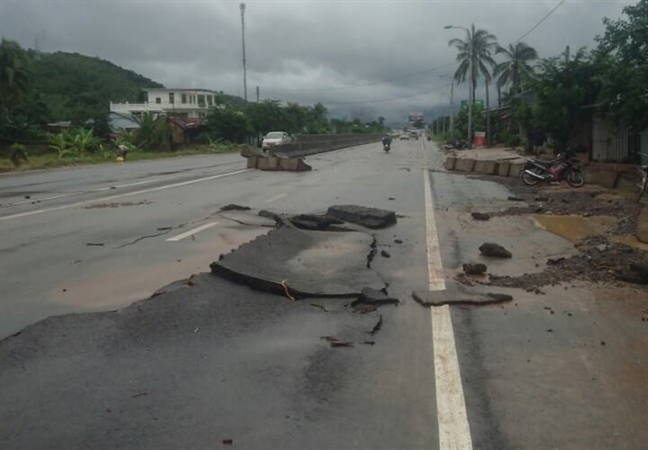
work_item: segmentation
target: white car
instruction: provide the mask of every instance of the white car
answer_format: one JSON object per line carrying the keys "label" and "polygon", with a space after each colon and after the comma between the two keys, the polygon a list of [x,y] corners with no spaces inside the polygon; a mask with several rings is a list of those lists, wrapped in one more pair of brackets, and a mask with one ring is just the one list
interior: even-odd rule
{"label": "white car", "polygon": [[262,147],[263,151],[267,151],[271,147],[278,145],[289,144],[293,142],[293,139],[288,133],[279,131],[274,131],[268,133],[263,139],[262,143]]}

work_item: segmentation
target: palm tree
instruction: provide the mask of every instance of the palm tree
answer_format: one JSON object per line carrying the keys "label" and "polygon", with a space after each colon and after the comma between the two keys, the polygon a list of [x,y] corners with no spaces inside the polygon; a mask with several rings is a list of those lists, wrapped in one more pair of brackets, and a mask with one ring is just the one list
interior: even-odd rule
{"label": "palm tree", "polygon": [[507,60],[496,65],[494,74],[498,79],[498,86],[503,87],[510,83],[513,95],[520,93],[523,81],[530,78],[533,73],[533,68],[529,63],[537,59],[538,55],[536,50],[523,42],[519,42],[515,44],[510,44],[508,49],[498,46],[496,53],[503,54]]}
{"label": "palm tree", "polygon": [[3,38],[0,43],[0,103],[3,107],[8,109],[11,104],[16,100],[27,95],[28,90],[29,80],[29,74],[27,66],[27,59],[24,51],[17,43]]}
{"label": "palm tree", "polygon": [[[470,29],[466,29],[466,40],[456,38],[449,41],[448,45],[456,47],[458,51],[456,61],[460,63],[454,75],[454,78],[458,84],[465,81],[469,75],[472,79],[472,84],[469,88],[470,101],[474,103],[477,80],[480,75],[484,77],[486,90],[487,126],[487,135],[490,136],[489,97],[488,87],[491,81],[491,77],[489,67],[493,67],[497,64],[492,57],[492,52],[497,50],[498,46],[494,35],[483,29],[476,29],[473,23]],[[472,67],[472,74],[469,74],[469,67]]]}

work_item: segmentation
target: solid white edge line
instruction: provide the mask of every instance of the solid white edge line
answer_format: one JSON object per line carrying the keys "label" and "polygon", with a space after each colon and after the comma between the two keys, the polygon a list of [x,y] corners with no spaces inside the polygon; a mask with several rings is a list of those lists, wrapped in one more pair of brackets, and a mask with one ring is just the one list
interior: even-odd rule
{"label": "solid white edge line", "polygon": [[434,214],[434,206],[432,196],[428,170],[426,169],[424,172],[425,206],[426,230],[428,277],[428,289],[432,291],[446,290],[445,281],[439,247],[438,236]]}
{"label": "solid white edge line", "polygon": [[[448,305],[430,307],[432,335],[432,344],[434,367],[437,416],[439,436],[439,450],[473,450],[472,441],[466,407],[450,310]],[[441,258],[433,204],[426,151],[424,142],[422,148],[426,157],[426,163],[424,170],[425,207],[428,271],[428,291],[440,291],[446,289]]]}
{"label": "solid white edge line", "polygon": [[440,450],[472,450],[472,443],[465,402],[450,310],[448,305],[430,307],[432,331],[437,412]]}
{"label": "solid white edge line", "polygon": [[167,241],[172,242],[179,241],[186,238],[217,225],[220,222],[210,222],[203,225],[188,231],[167,239]]}
{"label": "solid white edge line", "polygon": [[62,210],[99,202],[104,202],[110,200],[164,190],[193,184],[247,172],[253,169],[244,169],[236,171],[212,176],[173,184],[137,191],[88,200],[71,204],[38,210],[25,212],[6,216],[0,216],[0,222],[3,221],[55,211]]}

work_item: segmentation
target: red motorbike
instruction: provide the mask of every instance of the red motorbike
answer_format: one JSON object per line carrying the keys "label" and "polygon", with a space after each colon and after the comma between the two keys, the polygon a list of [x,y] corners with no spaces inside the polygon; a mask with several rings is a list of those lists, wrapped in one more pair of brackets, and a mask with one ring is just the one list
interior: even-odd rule
{"label": "red motorbike", "polygon": [[556,182],[565,180],[570,185],[574,187],[580,187],[584,185],[584,178],[578,164],[579,160],[564,153],[557,155],[555,159],[550,160],[542,159],[528,159],[522,172],[522,181],[529,186],[533,186],[541,181]]}

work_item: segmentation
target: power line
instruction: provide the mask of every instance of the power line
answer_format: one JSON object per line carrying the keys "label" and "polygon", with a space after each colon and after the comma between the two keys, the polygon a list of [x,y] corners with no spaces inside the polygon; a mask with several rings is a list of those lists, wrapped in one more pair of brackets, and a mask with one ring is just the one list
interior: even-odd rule
{"label": "power line", "polygon": [[519,38],[512,43],[514,44],[520,41],[532,32],[550,16],[567,0],[560,0],[554,7],[554,8],[547,13],[540,21],[524,34]]}
{"label": "power line", "polygon": [[[401,76],[388,79],[378,80],[371,82],[336,87],[309,89],[288,89],[276,88],[267,91],[270,93],[293,92],[327,92],[351,89],[368,86],[387,83],[428,73],[452,66],[456,63],[452,62],[446,64],[418,72],[407,74]],[[537,28],[563,4],[567,0],[560,0],[544,17],[524,34],[512,43],[514,44],[522,40]],[[365,101],[335,103],[340,105],[345,104],[356,104],[380,102],[412,97],[426,94],[435,90],[431,90],[411,95],[386,99],[381,99]]]}

